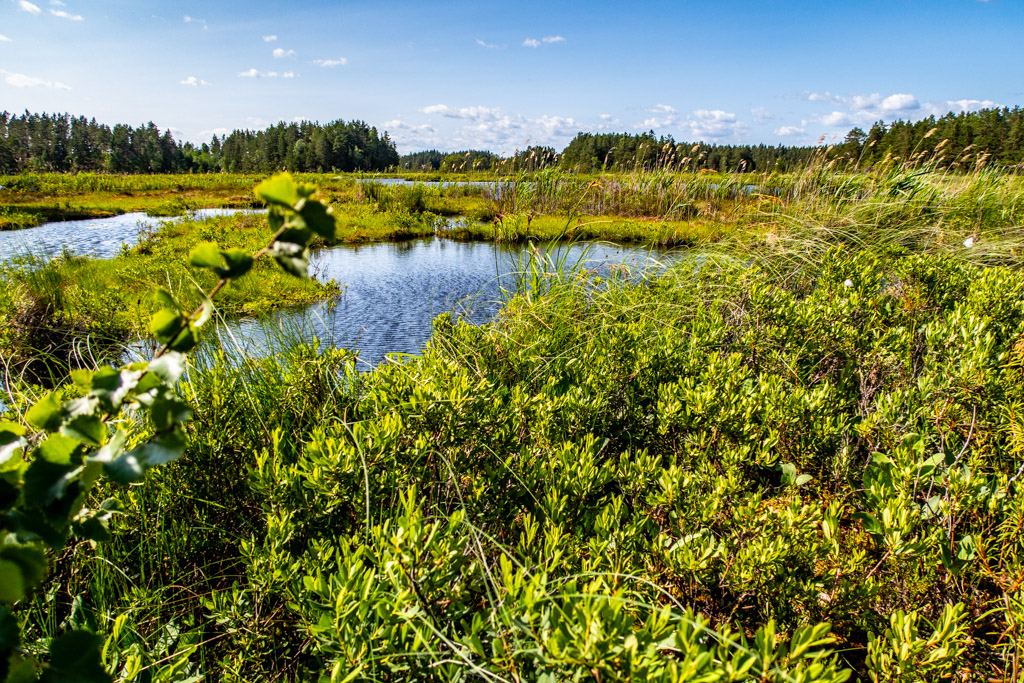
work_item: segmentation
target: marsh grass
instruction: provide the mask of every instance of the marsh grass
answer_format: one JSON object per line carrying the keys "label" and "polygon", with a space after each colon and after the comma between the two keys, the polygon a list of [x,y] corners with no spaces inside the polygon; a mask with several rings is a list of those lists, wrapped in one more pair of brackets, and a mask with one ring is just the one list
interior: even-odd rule
{"label": "marsh grass", "polygon": [[[506,304],[495,322],[478,328],[442,315],[425,353],[360,374],[350,353],[310,345],[304,328],[268,329],[274,354],[259,358],[227,341],[200,354],[180,390],[197,408],[186,457],[135,488],[110,490],[129,507],[112,540],[97,550],[79,544],[58,560],[57,586],[24,610],[35,638],[44,639],[60,622],[92,613],[102,633],[114,634],[108,661],[127,679],[145,670],[157,680],[212,672],[226,680],[276,680],[328,675],[355,680],[686,680],[697,674],[726,677],[739,666],[773,681],[1005,679],[1019,678],[1023,496],[1019,484],[1024,318],[1018,181],[982,168],[964,177],[906,166],[853,176],[815,167],[797,175],[746,177],[724,184],[710,176],[652,173],[571,191],[555,173],[531,188],[525,176],[504,199],[510,230],[528,240],[543,228],[570,240],[577,223],[623,220],[608,211],[660,212],[687,202],[725,221],[699,234],[666,271],[587,273],[563,252],[531,244],[509,282]],[[369,195],[368,215],[386,217],[413,205],[379,207]],[[377,196],[382,202],[426,201],[415,193]],[[701,218],[677,220],[701,230]],[[546,201],[549,212],[525,218]]]}

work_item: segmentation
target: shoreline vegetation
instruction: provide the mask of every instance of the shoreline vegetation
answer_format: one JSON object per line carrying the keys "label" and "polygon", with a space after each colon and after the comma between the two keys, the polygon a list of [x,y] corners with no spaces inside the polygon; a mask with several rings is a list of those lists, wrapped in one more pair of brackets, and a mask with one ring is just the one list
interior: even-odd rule
{"label": "shoreline vegetation", "polygon": [[[987,163],[952,168],[935,155],[856,168],[822,154],[793,169],[727,173],[644,167],[584,174],[552,168],[409,176],[443,183],[390,185],[374,174],[295,174],[314,184],[335,218],[332,234],[309,239],[314,247],[435,235],[506,242],[555,239],[601,239],[676,246],[683,257],[660,275],[587,277],[533,254],[523,266],[516,292],[492,323],[474,328],[442,314],[424,353],[359,374],[352,352],[284,339],[273,356],[247,359],[229,347],[199,346],[176,388],[193,417],[183,424],[184,456],[131,487],[104,481],[89,499],[117,501],[109,540],[74,542],[49,557],[50,578],[16,607],[26,652],[40,657],[67,627],[91,630],[103,640],[102,665],[120,680],[408,680],[688,680],[845,681],[1016,680],[1024,670],[1024,197],[1024,177]],[[35,359],[42,343],[140,334],[159,304],[141,303],[148,287],[169,285],[185,310],[195,309],[217,280],[208,265],[188,266],[185,257],[208,242],[253,252],[270,236],[266,217],[253,214],[167,223],[152,237],[110,260],[64,257],[0,269],[1,348],[8,368]],[[246,201],[262,174],[161,175],[37,174],[0,179],[0,205],[11,214],[62,205],[100,211],[210,201]],[[273,265],[259,263],[220,292],[216,306],[229,316],[335,296],[339,284],[289,278]],[[10,387],[3,418],[21,425],[43,389],[17,380]],[[154,436],[156,423],[128,415],[121,426],[134,444]],[[48,375],[61,401],[78,398],[82,387]],[[31,323],[43,337],[22,336]]]}

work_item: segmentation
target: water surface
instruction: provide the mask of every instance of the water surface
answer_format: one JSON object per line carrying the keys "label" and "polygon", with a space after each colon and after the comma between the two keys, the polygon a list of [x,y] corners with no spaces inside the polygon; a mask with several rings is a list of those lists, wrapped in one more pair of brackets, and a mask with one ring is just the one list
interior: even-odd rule
{"label": "water surface", "polygon": [[[157,229],[162,223],[181,219],[150,217],[140,211],[110,217],[46,223],[40,226],[13,231],[0,231],[0,262],[19,256],[53,257],[60,254],[66,249],[71,254],[98,258],[112,258],[118,254],[123,245],[134,246],[141,236]],[[212,208],[193,211],[188,216],[200,219],[254,210],[244,209]]]}
{"label": "water surface", "polygon": [[[429,339],[434,318],[449,311],[475,325],[489,321],[498,313],[504,299],[504,291],[516,290],[515,272],[528,255],[527,245],[499,245],[489,242],[459,242],[438,237],[405,242],[336,247],[316,253],[310,269],[319,278],[336,280],[344,290],[337,299],[300,308],[278,311],[263,320],[236,320],[222,327],[224,342],[238,342],[248,353],[265,354],[274,344],[274,328],[287,336],[316,337],[327,344],[360,351],[360,365],[365,368],[375,367],[389,354],[419,354]],[[585,268],[599,273],[621,264],[637,269],[666,256],[663,252],[621,247],[605,243],[581,243],[570,246],[539,247],[553,260],[563,259],[571,269]]]}

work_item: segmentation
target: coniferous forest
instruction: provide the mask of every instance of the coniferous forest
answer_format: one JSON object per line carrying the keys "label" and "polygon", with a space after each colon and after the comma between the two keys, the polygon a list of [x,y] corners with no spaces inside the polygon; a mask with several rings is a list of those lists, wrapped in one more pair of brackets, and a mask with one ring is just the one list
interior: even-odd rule
{"label": "coniferous forest", "polygon": [[[0,113],[0,173],[43,172],[171,173],[296,171],[303,172],[382,171],[391,168],[445,172],[490,171],[504,160],[493,152],[476,150],[448,153],[431,150],[399,156],[389,134],[361,121],[279,123],[261,131],[237,130],[199,145],[175,140],[170,131],[161,131],[151,122],[134,128],[123,123],[110,127],[93,120],[64,114]],[[709,169],[722,172],[789,171],[803,165],[824,149],[827,156],[852,167],[868,167],[887,160],[910,161],[926,159],[942,167],[965,167],[977,163],[1016,166],[1024,162],[1024,109],[1013,107],[928,117],[918,121],[875,122],[867,131],[855,126],[842,140],[821,141],[821,146],[735,145],[677,141],[670,136],[658,136],[653,133],[580,133],[559,153],[551,147],[530,147],[513,155],[516,169],[533,170],[555,166],[579,172],[615,171],[672,167],[687,170]]]}

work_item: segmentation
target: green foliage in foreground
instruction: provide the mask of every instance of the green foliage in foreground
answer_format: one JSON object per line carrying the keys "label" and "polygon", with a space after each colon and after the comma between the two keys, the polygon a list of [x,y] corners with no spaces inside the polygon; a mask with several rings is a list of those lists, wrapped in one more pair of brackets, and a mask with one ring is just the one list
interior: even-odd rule
{"label": "green foliage in foreground", "polygon": [[[179,392],[197,403],[184,458],[135,489],[105,491],[131,511],[122,542],[74,547],[59,578],[110,638],[106,664],[132,678],[144,670],[158,680],[203,673],[220,680],[696,680],[843,681],[1013,680],[1021,672],[1024,562],[1024,467],[1024,273],[898,250],[834,250],[809,266],[698,259],[640,281],[547,278],[508,305],[496,323],[479,329],[439,318],[431,346],[421,357],[359,376],[347,354],[299,348],[255,364],[222,363],[191,373]],[[75,604],[56,597],[32,613],[72,618]],[[99,580],[113,565],[123,571],[120,594]],[[28,629],[45,637],[45,620],[34,617]]]}
{"label": "green foliage in foreground", "polygon": [[[30,598],[48,575],[48,553],[60,553],[73,537],[90,542],[109,540],[109,518],[124,509],[113,497],[96,503],[91,494],[101,479],[124,486],[142,481],[149,469],[174,462],[187,446],[183,424],[192,417],[192,408],[178,397],[175,388],[184,369],[185,355],[198,343],[198,330],[213,314],[212,298],[231,281],[244,276],[261,256],[271,255],[285,271],[304,278],[308,267],[308,246],[314,236],[333,240],[334,222],[327,206],[312,198],[316,187],[295,182],[285,174],[262,182],[255,191],[270,207],[268,217],[273,235],[264,248],[251,255],[239,248],[220,249],[213,241],[196,245],[189,259],[190,265],[212,271],[219,280],[191,313],[167,290],[156,291],[161,308],[151,317],[150,330],[161,345],[151,361],[70,373],[74,384],[31,403],[18,422],[0,422],[0,625],[0,680],[78,681],[96,683],[113,680],[102,664],[102,640],[78,603],[78,614],[49,637],[47,656],[41,664],[22,647],[22,625],[11,607]],[[143,433],[130,436],[126,426],[136,420],[145,425]]]}

